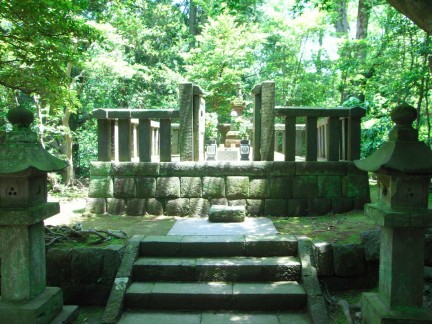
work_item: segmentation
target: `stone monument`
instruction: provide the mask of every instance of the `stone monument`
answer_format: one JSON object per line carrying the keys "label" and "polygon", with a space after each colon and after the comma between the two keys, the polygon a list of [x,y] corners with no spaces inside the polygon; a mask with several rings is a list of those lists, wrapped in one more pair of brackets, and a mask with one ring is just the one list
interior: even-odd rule
{"label": "stone monument", "polygon": [[423,307],[423,276],[425,228],[432,227],[432,214],[428,208],[428,199],[430,179],[432,172],[432,151],[423,143],[418,141],[418,132],[411,126],[417,115],[416,111],[412,106],[402,105],[395,108],[391,113],[391,117],[395,125],[389,135],[389,141],[367,159],[354,161],[357,167],[365,171],[375,172],[378,176],[379,192],[378,203],[365,205],[365,213],[382,226],[380,252],[379,293],[363,293],[362,298],[362,323],[432,323],[432,312]]}
{"label": "stone monument", "polygon": [[37,135],[31,131],[30,126],[34,118],[31,112],[23,108],[16,108],[9,111],[7,118],[13,126],[13,130],[6,134],[6,142],[0,146],[0,248],[1,272],[0,323],[34,323],[65,322],[70,321],[76,317],[78,312],[78,306],[63,306],[63,295],[61,288],[51,287],[46,287],[46,273],[44,220],[59,212],[59,203],[47,203],[47,172],[63,170],[67,164],[51,155],[37,142]]}

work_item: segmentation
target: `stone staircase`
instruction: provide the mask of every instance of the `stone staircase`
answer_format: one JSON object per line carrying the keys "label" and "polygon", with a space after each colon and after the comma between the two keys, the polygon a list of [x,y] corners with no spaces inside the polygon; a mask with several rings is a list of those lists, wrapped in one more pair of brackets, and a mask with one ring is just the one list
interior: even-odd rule
{"label": "stone staircase", "polygon": [[239,235],[235,236],[151,236],[141,238],[137,244],[137,254],[130,266],[131,270],[128,282],[123,288],[121,323],[269,323],[305,323],[320,322],[313,319],[308,312],[308,295],[302,283],[302,264],[298,256],[298,242],[296,238],[288,235],[254,236]]}

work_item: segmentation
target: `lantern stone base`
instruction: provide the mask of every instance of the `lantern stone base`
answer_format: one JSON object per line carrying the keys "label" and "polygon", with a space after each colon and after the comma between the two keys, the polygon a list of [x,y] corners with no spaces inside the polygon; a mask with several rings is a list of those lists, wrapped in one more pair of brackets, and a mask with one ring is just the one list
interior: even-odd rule
{"label": "lantern stone base", "polygon": [[402,307],[395,309],[390,309],[382,299],[378,293],[363,293],[361,301],[362,317],[362,323],[369,324],[390,324],[394,323],[403,324],[418,324],[432,323],[432,312],[424,308],[408,307]]}
{"label": "lantern stone base", "polygon": [[30,301],[18,303],[4,302],[0,300],[0,323],[38,323],[43,324],[53,322],[51,321],[62,323],[72,322],[78,316],[78,306],[69,306],[63,307],[63,298],[62,289],[55,287],[48,287],[40,295],[30,300]]}

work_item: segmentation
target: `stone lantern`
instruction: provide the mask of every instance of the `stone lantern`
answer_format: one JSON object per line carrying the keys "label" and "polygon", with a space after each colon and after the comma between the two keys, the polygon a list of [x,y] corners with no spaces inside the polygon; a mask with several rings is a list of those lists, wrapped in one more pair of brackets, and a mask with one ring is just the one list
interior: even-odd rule
{"label": "stone lantern", "polygon": [[71,306],[63,307],[63,295],[60,288],[52,287],[46,287],[46,274],[44,220],[59,212],[59,203],[47,203],[47,172],[58,171],[65,168],[67,164],[51,155],[37,142],[37,135],[30,130],[30,125],[33,121],[33,113],[23,108],[10,109],[7,117],[13,126],[12,131],[6,134],[6,142],[0,148],[0,248],[1,272],[0,323],[48,323],[52,321],[63,321],[77,315],[77,306]]}
{"label": "stone lantern", "polygon": [[391,113],[391,117],[395,125],[389,135],[389,141],[369,157],[363,160],[353,161],[360,170],[375,172],[378,178],[379,192],[378,203],[365,205],[365,213],[373,219],[382,227],[380,249],[379,293],[363,293],[362,298],[362,323],[432,323],[432,313],[423,307],[423,279],[425,228],[432,227],[432,214],[428,209],[428,199],[430,179],[432,172],[432,151],[423,143],[418,141],[418,132],[411,126],[417,115],[416,110],[408,105],[402,105],[395,108]]}

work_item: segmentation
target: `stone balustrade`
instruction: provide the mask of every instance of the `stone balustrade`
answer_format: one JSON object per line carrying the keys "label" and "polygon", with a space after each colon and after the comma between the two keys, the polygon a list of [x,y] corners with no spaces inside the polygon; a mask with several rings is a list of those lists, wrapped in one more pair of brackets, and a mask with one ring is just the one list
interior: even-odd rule
{"label": "stone balustrade", "polygon": [[[204,161],[204,148],[205,102],[202,97],[203,93],[200,88],[189,83],[180,83],[180,90],[179,109],[97,109],[93,111],[93,115],[98,121],[98,161],[109,161],[114,160],[122,162],[128,162],[135,160],[142,162],[152,162],[152,156],[159,155],[160,162],[170,162],[173,152],[178,153],[181,161]],[[173,125],[178,125],[175,131],[178,136],[172,136]],[[174,120],[179,120],[178,124],[171,122]]]}
{"label": "stone balustrade", "polygon": [[271,81],[266,81],[252,89],[252,93],[255,97],[253,142],[254,146],[253,161],[270,161],[274,160],[275,142],[275,117],[285,117],[284,144],[285,161],[295,161],[297,134],[297,119],[305,118],[305,161],[317,161],[319,157],[331,161],[351,161],[360,158],[361,126],[361,119],[365,114],[365,110],[359,107],[351,108],[329,108],[307,107],[283,107],[275,106],[275,83]]}

